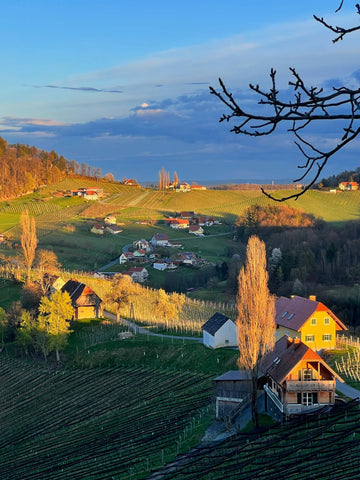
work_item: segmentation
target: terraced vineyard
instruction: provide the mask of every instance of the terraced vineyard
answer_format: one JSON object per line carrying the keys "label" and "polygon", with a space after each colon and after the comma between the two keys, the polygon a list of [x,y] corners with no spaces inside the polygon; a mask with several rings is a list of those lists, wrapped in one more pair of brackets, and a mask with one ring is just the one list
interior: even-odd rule
{"label": "terraced vineyard", "polygon": [[211,384],[209,376],[193,373],[153,370],[142,367],[130,369],[126,368],[96,369],[50,372],[2,356],[0,366],[1,392],[1,406],[0,471],[2,480],[37,479],[111,479],[144,478],[180,452],[187,437],[192,434],[209,403]]}
{"label": "terraced vineyard", "polygon": [[235,435],[215,445],[195,449],[148,478],[163,480],[183,479],[190,480],[221,480],[225,479],[242,480],[296,480],[300,478],[322,480],[359,478],[360,460],[358,453],[360,433],[360,414],[358,401],[354,401],[349,404],[337,407],[332,413],[315,416],[299,421],[277,426],[260,433],[246,433]]}

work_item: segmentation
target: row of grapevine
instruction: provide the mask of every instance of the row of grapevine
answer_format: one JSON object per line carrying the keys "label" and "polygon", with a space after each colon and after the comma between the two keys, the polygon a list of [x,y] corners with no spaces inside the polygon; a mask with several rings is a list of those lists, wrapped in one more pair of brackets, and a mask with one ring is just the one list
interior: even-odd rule
{"label": "row of grapevine", "polygon": [[168,460],[172,459],[179,451],[185,435],[193,430],[203,409],[209,404],[210,384],[209,377],[197,374],[152,370],[143,368],[125,369],[127,368],[77,370],[48,372],[2,357],[0,364],[1,394],[0,398],[2,434],[0,440],[0,464],[1,478],[9,480],[22,478],[37,479],[130,478],[136,474],[137,478],[145,478],[151,468],[158,468]]}

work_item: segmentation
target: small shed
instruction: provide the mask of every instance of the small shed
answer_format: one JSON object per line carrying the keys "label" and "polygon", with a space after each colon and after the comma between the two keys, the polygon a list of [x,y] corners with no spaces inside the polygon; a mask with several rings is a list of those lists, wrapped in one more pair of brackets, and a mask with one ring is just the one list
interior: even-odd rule
{"label": "small shed", "polygon": [[245,370],[233,370],[225,373],[215,379],[214,381],[216,388],[216,417],[222,419],[228,417],[229,415],[247,402],[251,393],[251,375],[249,371]]}
{"label": "small shed", "polygon": [[83,318],[98,318],[102,316],[102,300],[93,290],[84,283],[73,280],[69,280],[62,286],[61,291],[68,293],[71,299],[72,305],[74,309],[74,319],[77,320]]}
{"label": "small shed", "polygon": [[237,327],[233,320],[222,314],[217,312],[202,326],[203,334],[203,344],[208,347],[212,348],[227,347],[233,347],[237,346]]}

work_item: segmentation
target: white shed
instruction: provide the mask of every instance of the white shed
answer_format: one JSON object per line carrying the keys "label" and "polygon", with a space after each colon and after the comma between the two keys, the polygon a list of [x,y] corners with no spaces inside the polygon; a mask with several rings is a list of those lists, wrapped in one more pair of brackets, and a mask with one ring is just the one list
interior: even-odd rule
{"label": "white shed", "polygon": [[233,347],[237,346],[237,327],[234,321],[222,314],[217,312],[202,326],[203,334],[203,344],[208,347],[212,348],[227,347]]}

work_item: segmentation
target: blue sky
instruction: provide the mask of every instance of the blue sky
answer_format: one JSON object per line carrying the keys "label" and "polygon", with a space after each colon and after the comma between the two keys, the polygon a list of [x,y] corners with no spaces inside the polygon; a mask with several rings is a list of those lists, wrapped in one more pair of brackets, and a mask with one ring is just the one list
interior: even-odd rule
{"label": "blue sky", "polygon": [[[140,181],[157,180],[157,173],[163,166],[172,173],[176,170],[181,180],[200,181],[243,179],[276,181],[296,177],[299,173],[297,166],[302,160],[289,134],[281,131],[274,136],[258,139],[246,138],[229,133],[230,126],[217,122],[224,109],[218,100],[209,93],[209,85],[216,86],[220,75],[244,105],[253,106],[257,98],[248,89],[248,83],[258,83],[265,88],[269,87],[269,71],[273,66],[277,71],[279,85],[286,95],[290,67],[295,67],[309,84],[329,86],[343,84],[359,88],[359,33],[333,45],[331,34],[312,19],[314,13],[338,24],[353,24],[357,20],[352,3],[346,1],[341,12],[334,16],[339,1],[304,1],[300,2],[270,1],[174,1],[140,0],[136,2],[117,0],[14,0],[3,3],[0,24],[0,40],[2,45],[0,87],[0,135],[10,143],[19,142],[58,152],[68,158],[101,168],[103,175],[111,171],[117,179],[135,177]],[[355,142],[333,159],[323,176],[358,167],[359,142]],[[323,142],[335,142],[335,126],[325,125],[311,133],[311,139]]]}

